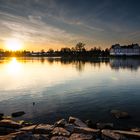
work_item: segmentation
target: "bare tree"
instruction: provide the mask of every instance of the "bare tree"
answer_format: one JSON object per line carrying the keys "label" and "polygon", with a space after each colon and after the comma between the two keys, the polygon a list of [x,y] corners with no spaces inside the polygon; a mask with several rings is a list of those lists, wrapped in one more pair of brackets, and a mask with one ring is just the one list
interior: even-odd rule
{"label": "bare tree", "polygon": [[76,51],[81,52],[83,50],[85,50],[85,46],[84,48],[85,44],[81,42],[80,42],[76,44],[75,49]]}

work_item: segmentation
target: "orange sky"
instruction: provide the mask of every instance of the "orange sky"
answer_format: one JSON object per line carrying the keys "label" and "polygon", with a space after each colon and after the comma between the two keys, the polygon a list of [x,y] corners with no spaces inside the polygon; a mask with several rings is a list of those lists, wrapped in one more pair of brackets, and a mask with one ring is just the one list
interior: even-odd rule
{"label": "orange sky", "polygon": [[115,1],[111,0],[108,1],[104,0],[99,1],[97,0],[67,0],[69,1],[63,0],[60,1],[56,0],[34,0],[36,1],[28,0],[20,0],[16,1],[10,0],[0,0],[0,48],[6,48],[3,42],[12,38],[20,40],[23,44],[23,49],[34,51],[47,50],[50,48],[55,49],[59,49],[63,47],[74,47],[78,42],[82,42],[86,44],[86,49],[90,49],[92,47],[99,47],[99,46],[103,49],[108,48],[112,45],[118,43],[122,45],[127,45],[133,43],[140,43],[140,29],[139,6],[140,2],[138,0],[134,2],[129,0],[125,1],[119,0]]}

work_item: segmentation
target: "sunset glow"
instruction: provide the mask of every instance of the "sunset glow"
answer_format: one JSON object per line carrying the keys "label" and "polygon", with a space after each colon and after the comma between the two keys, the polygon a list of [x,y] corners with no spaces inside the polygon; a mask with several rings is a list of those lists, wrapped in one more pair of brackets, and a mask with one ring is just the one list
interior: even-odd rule
{"label": "sunset glow", "polygon": [[16,39],[10,39],[5,41],[5,45],[6,49],[10,50],[11,51],[16,51],[22,49],[22,45],[21,41],[20,41]]}

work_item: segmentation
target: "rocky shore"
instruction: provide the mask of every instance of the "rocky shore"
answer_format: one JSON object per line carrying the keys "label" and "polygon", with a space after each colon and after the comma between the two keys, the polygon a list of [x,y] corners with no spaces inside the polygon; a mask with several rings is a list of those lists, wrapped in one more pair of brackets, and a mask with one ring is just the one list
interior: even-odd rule
{"label": "rocky shore", "polygon": [[140,129],[138,128],[133,129],[129,130],[117,130],[114,128],[112,123],[98,123],[94,126],[91,121],[87,119],[86,123],[78,118],[73,117],[69,117],[69,119],[68,120],[62,119],[53,124],[30,124],[23,121],[15,121],[10,118],[5,118],[0,121],[0,140],[140,140]]}

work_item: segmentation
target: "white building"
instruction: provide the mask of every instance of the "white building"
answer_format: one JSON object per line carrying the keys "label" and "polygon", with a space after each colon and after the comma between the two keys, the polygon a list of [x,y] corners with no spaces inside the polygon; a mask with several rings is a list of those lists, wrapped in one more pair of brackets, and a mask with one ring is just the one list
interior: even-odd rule
{"label": "white building", "polygon": [[136,56],[140,55],[140,46],[138,44],[134,44],[126,46],[120,46],[120,44],[114,44],[116,45],[112,45],[112,47],[110,49],[110,55],[115,56]]}

